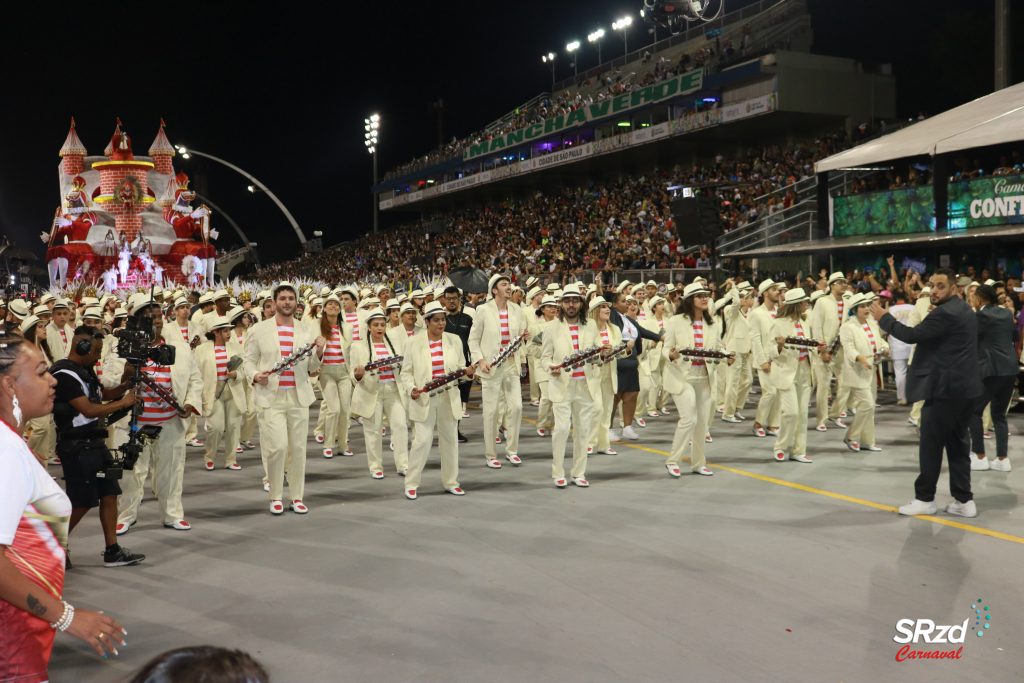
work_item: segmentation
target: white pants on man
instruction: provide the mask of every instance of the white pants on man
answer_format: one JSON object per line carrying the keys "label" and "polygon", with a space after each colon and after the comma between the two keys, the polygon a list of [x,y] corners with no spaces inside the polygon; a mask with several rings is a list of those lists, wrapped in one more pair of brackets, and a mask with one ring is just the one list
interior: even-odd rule
{"label": "white pants on man", "polygon": [[284,476],[287,464],[289,494],[290,501],[303,500],[306,460],[306,446],[309,428],[309,407],[300,405],[295,390],[281,390],[276,393],[272,406],[257,411],[261,438],[261,448],[270,485],[270,500],[282,500]]}
{"label": "white pants on man", "polygon": [[584,478],[586,469],[588,438],[591,432],[592,425],[596,418],[596,406],[588,390],[586,379],[570,380],[566,401],[553,402],[554,426],[552,434],[552,477],[557,480],[565,477],[564,463],[566,447],[571,426],[573,430],[573,458],[571,478]]}
{"label": "white pants on man", "polygon": [[[162,424],[159,438],[147,441],[133,470],[125,470],[121,483],[122,492],[118,506],[119,512],[118,523],[129,526],[137,519],[139,507],[144,495],[145,485],[149,474],[153,475],[153,485],[162,514],[162,524],[172,524],[185,518],[182,503],[182,491],[185,460],[185,429],[181,420],[175,417]],[[122,444],[125,439],[118,439]]]}
{"label": "white pants on man", "polygon": [[906,402],[906,382],[908,367],[908,359],[893,358],[897,397],[898,401]]}
{"label": "white pants on man", "polygon": [[518,367],[511,359],[495,369],[493,377],[481,379],[484,444],[485,456],[488,460],[496,458],[495,438],[499,424],[502,420],[506,428],[506,453],[518,454],[519,433],[522,419],[522,399],[519,374],[515,371]]}
{"label": "white pants on man", "polygon": [[423,472],[432,444],[435,426],[437,430],[439,452],[440,450],[442,484],[445,490],[459,487],[458,476],[459,471],[457,434],[458,430],[458,418],[452,411],[450,399],[444,391],[442,394],[428,398],[428,411],[424,420],[412,422],[413,432],[412,445],[409,452],[409,467],[405,480],[405,488],[415,490],[419,488]]}
{"label": "white pants on man", "polygon": [[731,365],[718,369],[719,374],[724,372],[727,376],[727,386],[724,404],[723,416],[733,416],[745,406],[752,384],[752,353],[737,353],[735,362]]}
{"label": "white pants on man", "polygon": [[770,381],[767,373],[758,368],[759,385],[761,390],[761,397],[756,410],[755,422],[763,427],[779,427],[781,406],[777,391]]}
{"label": "white pants on man", "polygon": [[381,430],[385,414],[388,418],[391,429],[391,437],[394,448],[394,459],[397,472],[407,471],[409,467],[408,432],[406,413],[402,403],[398,388],[394,382],[380,384],[377,403],[373,415],[362,419],[363,434],[366,447],[368,467],[371,473],[383,470],[382,443]]}

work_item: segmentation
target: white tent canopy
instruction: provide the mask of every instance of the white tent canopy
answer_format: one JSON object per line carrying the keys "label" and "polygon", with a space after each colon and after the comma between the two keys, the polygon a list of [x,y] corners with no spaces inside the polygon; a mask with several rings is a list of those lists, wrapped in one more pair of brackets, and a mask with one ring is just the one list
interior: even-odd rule
{"label": "white tent canopy", "polygon": [[1024,140],[1024,83],[1020,83],[982,97],[900,130],[823,159],[815,164],[816,172],[871,166],[884,162],[908,157],[941,154],[966,149]]}

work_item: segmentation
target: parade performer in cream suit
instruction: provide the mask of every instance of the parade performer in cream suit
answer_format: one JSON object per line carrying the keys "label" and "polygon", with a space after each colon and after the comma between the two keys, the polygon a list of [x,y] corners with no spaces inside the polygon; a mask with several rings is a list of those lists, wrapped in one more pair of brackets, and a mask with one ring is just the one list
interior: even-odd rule
{"label": "parade performer in cream suit", "polygon": [[232,322],[225,316],[218,316],[211,324],[207,335],[212,337],[213,344],[200,344],[194,352],[203,383],[202,400],[202,413],[206,418],[207,430],[206,435],[205,466],[207,470],[214,470],[218,450],[223,447],[225,455],[225,468],[231,470],[241,470],[237,460],[237,453],[242,417],[246,409],[246,392],[240,369],[229,370],[228,365],[233,357],[242,358],[243,349],[234,336]]}

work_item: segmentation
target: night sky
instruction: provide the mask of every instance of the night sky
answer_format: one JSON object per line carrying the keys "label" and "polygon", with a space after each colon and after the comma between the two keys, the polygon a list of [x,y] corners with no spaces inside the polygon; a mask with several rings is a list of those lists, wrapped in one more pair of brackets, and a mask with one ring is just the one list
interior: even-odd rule
{"label": "night sky", "polygon": [[[19,21],[9,15],[2,30],[3,84],[0,99],[0,224],[10,239],[43,255],[38,233],[47,228],[58,203],[57,154],[73,114],[89,154],[101,154],[120,116],[138,154],[145,154],[163,116],[170,141],[232,160],[264,181],[294,213],[307,236],[322,228],[326,245],[350,239],[370,230],[371,161],[363,145],[363,117],[376,110],[382,115],[380,173],[436,146],[438,124],[430,103],[444,98],[446,138],[468,134],[550,87],[550,72],[539,57],[550,50],[562,52],[569,39],[581,39],[580,70],[596,64],[596,50],[586,42],[586,33],[602,25],[608,32],[601,48],[605,59],[622,54],[622,40],[610,31],[610,22],[626,11],[635,15],[629,37],[632,50],[652,40],[637,14],[641,2],[599,0],[566,2],[480,3],[334,3],[331,9],[310,10],[301,3],[279,4],[283,12],[252,14],[253,5],[210,3],[164,3],[165,14],[139,15],[136,4],[80,5],[72,12],[43,11]],[[939,0],[862,1],[810,0],[817,52],[895,64],[900,115],[932,114],[992,90],[992,3]],[[259,244],[263,262],[297,253],[298,241],[268,197],[248,193],[245,179],[209,161],[174,161]],[[1017,48],[1014,81],[1024,75],[1023,50]],[[234,232],[214,218],[225,242],[236,240]],[[567,58],[561,54],[558,78],[572,75]],[[1011,35],[1024,35],[1019,4]],[[726,0],[727,11],[750,2]],[[396,222],[385,212],[382,225]]]}

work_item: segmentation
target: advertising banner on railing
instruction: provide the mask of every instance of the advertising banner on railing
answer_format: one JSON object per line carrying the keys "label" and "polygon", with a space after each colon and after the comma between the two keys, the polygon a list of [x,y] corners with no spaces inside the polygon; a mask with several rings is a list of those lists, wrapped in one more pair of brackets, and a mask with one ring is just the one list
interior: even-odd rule
{"label": "advertising banner on railing", "polygon": [[697,91],[703,86],[703,70],[697,69],[653,85],[583,106],[567,114],[548,118],[541,122],[468,146],[463,154],[464,161],[517,145],[610,116],[622,114],[636,108],[652,104]]}
{"label": "advertising banner on railing", "polygon": [[775,93],[766,95],[757,97],[722,107],[721,112],[721,122],[725,123],[775,111]]}
{"label": "advertising banner on railing", "polygon": [[542,169],[571,162],[576,161],[591,155],[593,150],[591,144],[587,143],[579,146],[566,149],[543,156],[533,158],[535,169]]}
{"label": "advertising banner on railing", "polygon": [[1024,175],[975,178],[967,181],[949,183],[949,223],[951,228],[957,227],[961,224],[968,228],[986,226],[1024,223]]}

